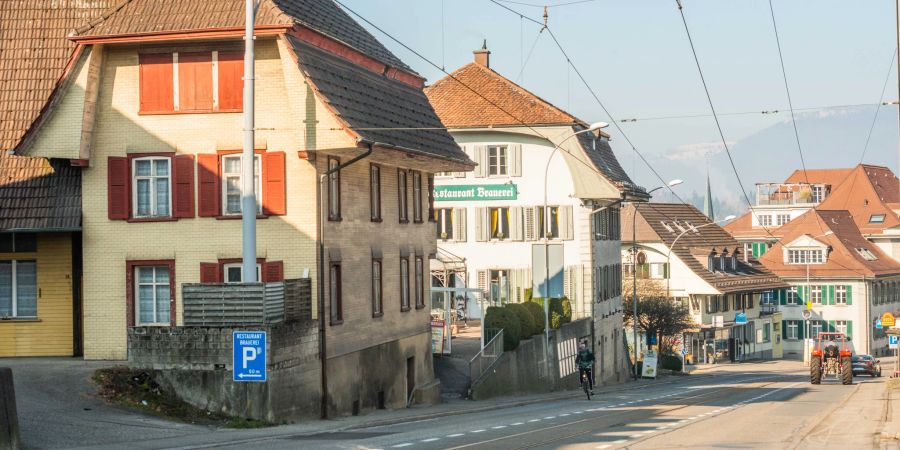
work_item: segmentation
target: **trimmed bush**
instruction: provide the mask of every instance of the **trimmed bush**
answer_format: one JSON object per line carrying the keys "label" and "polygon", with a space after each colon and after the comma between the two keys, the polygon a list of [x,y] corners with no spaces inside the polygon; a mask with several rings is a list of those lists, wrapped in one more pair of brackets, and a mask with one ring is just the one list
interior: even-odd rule
{"label": "trimmed bush", "polygon": [[572,316],[572,306],[570,300],[566,298],[560,299],[560,307],[562,311],[563,323],[567,323],[571,322]]}
{"label": "trimmed bush", "polygon": [[660,358],[660,368],[665,369],[681,372],[682,368],[682,361],[678,356],[674,355],[665,355]]}
{"label": "trimmed bush", "polygon": [[559,329],[564,322],[563,321],[563,317],[559,314],[556,312],[552,312],[551,314],[550,321],[552,330],[553,329]]}
{"label": "trimmed bush", "polygon": [[[558,329],[563,324],[571,321],[571,306],[569,306],[569,315],[567,321],[564,308],[564,302],[568,303],[568,300],[552,298],[549,304],[549,311],[551,326],[552,329]],[[539,305],[542,311],[542,318],[543,316],[544,298],[533,298],[531,301]],[[558,319],[554,322],[553,316],[558,316]],[[543,317],[540,321],[543,322]]]}
{"label": "trimmed bush", "polygon": [[522,304],[516,303],[509,303],[504,307],[515,313],[519,321],[520,327],[520,339],[526,339],[535,334],[539,331],[533,317],[526,307]]}
{"label": "trimmed bush", "polygon": [[521,335],[521,328],[520,321],[517,315],[510,309],[492,306],[487,308],[484,320],[484,326],[488,329],[503,329],[503,339],[504,351],[510,351],[515,349],[518,345]]}
{"label": "trimmed bush", "polygon": [[529,301],[522,304],[523,307],[529,312],[533,319],[536,326],[537,332],[533,334],[543,333],[544,328],[544,312],[542,306],[535,302]]}

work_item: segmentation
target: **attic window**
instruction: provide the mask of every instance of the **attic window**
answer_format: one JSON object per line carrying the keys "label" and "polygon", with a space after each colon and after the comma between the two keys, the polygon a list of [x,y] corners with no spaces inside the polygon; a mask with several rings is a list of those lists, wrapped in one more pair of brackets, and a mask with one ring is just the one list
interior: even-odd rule
{"label": "attic window", "polygon": [[865,248],[856,248],[857,253],[866,260],[870,261],[874,261],[878,259],[877,256],[872,253],[872,252]]}
{"label": "attic window", "polygon": [[869,223],[884,223],[886,216],[885,214],[874,214],[870,216]]}

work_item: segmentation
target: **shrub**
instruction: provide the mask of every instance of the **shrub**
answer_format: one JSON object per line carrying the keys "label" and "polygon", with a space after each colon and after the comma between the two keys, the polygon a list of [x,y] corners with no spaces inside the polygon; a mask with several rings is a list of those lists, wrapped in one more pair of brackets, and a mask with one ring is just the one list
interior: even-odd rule
{"label": "shrub", "polygon": [[496,307],[492,306],[487,308],[484,321],[486,329],[503,329],[503,341],[504,351],[510,351],[515,349],[518,345],[521,334],[521,325],[518,317],[512,310],[501,307]]}
{"label": "shrub", "polygon": [[570,300],[566,298],[560,300],[561,305],[560,307],[562,311],[563,323],[567,323],[571,322],[572,316],[572,306]]}
{"label": "shrub", "polygon": [[560,328],[563,323],[563,317],[559,314],[556,312],[552,312],[551,315],[550,319],[551,327],[552,329],[556,329]]}
{"label": "shrub", "polygon": [[516,303],[508,303],[505,307],[513,312],[518,317],[520,328],[520,338],[525,339],[539,332],[540,330],[535,322],[533,317],[526,307],[522,304]]}
{"label": "shrub", "polygon": [[536,326],[537,332],[533,334],[543,333],[544,328],[544,323],[545,319],[544,312],[542,306],[535,302],[530,301],[522,304],[523,307],[529,312],[533,319]]}
{"label": "shrub", "polygon": [[[552,329],[558,329],[563,324],[571,321],[571,305],[569,305],[569,312],[568,319],[565,313],[564,304],[569,302],[568,300],[555,298],[551,298],[549,304],[549,311],[551,326]],[[533,298],[532,301],[540,306],[541,310],[543,311],[544,299],[540,298]],[[555,316],[559,317],[554,321],[553,317]],[[542,318],[540,322],[544,322]]]}
{"label": "shrub", "polygon": [[674,355],[664,355],[659,359],[660,368],[665,369],[681,372],[682,368],[682,361],[678,356]]}

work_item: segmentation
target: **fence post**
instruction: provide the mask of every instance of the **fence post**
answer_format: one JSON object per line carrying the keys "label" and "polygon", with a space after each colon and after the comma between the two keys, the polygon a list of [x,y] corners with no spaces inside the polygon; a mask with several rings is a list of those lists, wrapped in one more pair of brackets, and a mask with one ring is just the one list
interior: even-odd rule
{"label": "fence post", "polygon": [[0,448],[4,449],[15,450],[20,449],[20,438],[13,382],[13,375],[10,368],[0,368]]}

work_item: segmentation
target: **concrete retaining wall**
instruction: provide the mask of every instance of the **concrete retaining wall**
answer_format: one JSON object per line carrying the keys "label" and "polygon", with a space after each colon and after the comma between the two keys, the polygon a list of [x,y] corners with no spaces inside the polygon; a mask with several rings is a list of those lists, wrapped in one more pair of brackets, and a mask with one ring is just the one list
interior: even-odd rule
{"label": "concrete retaining wall", "polygon": [[0,449],[18,450],[20,447],[20,438],[14,387],[12,371],[8,368],[0,368]]}

